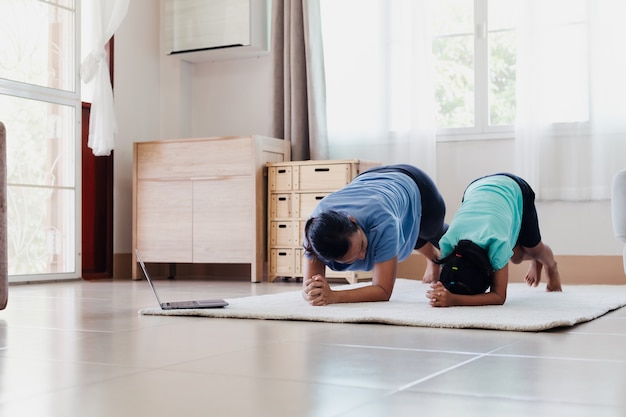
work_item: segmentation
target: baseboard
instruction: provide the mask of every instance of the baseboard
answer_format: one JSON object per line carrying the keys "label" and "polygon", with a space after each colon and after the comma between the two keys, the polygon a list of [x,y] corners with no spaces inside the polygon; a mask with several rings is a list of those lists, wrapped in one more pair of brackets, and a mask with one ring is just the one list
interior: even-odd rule
{"label": "baseboard", "polygon": [[[626,275],[624,272],[622,256],[591,256],[569,255],[557,255],[556,258],[563,284],[614,284],[626,284]],[[421,279],[425,268],[425,258],[417,254],[412,254],[408,259],[399,264],[398,276],[405,278],[417,279]],[[509,273],[511,282],[522,282],[526,274],[528,266],[528,262],[524,262],[519,265],[509,264]]]}
{"label": "baseboard", "polygon": [[113,255],[113,279],[130,280],[132,275],[132,257],[130,253],[121,253]]}
{"label": "baseboard", "polygon": [[[206,277],[218,279],[222,277],[226,279],[245,279],[250,280],[250,264],[176,264],[175,272],[176,276],[189,278],[200,277]],[[132,273],[132,258],[130,253],[128,254],[114,254],[114,279],[127,280],[131,279]],[[168,263],[147,263],[146,265],[151,277],[160,278],[169,277],[171,271]]]}
{"label": "baseboard", "polygon": [[[626,275],[623,268],[623,260],[621,256],[590,256],[568,255],[558,255],[556,258],[563,284],[610,284],[615,285],[626,284]],[[398,276],[403,278],[416,279],[421,279],[425,268],[425,258],[418,254],[412,254],[408,259],[400,263],[398,269]],[[114,279],[131,279],[131,254],[114,254]],[[235,265],[212,265],[210,275],[215,276],[221,275],[230,277],[249,276],[249,266]],[[510,282],[522,282],[529,264],[525,262],[519,265],[510,264]],[[167,273],[165,269],[160,269],[163,274]]]}

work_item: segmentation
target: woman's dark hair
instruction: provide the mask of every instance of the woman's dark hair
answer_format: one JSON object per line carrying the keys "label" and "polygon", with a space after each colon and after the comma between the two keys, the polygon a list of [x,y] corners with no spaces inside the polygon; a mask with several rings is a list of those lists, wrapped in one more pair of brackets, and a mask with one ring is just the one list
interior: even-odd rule
{"label": "woman's dark hair", "polygon": [[440,277],[440,281],[450,292],[458,294],[471,295],[483,293],[491,286],[494,272],[488,256],[487,251],[469,240],[460,240],[449,255],[434,262],[443,265]]}
{"label": "woman's dark hair", "polygon": [[357,224],[351,220],[348,214],[331,210],[329,210],[309,219],[305,225],[304,238],[304,248],[307,254],[314,255],[323,262],[334,261],[341,258],[348,252],[350,245],[350,236],[359,230]]}

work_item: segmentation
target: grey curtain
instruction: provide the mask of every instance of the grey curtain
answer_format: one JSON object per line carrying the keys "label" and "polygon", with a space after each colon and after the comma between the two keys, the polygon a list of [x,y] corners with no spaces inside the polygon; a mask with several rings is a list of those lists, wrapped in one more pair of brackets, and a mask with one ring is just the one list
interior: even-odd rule
{"label": "grey curtain", "polygon": [[272,47],[274,59],[274,73],[273,136],[291,141],[291,160],[328,159],[328,148],[325,105],[325,88],[320,9],[319,0],[274,0],[272,22]]}

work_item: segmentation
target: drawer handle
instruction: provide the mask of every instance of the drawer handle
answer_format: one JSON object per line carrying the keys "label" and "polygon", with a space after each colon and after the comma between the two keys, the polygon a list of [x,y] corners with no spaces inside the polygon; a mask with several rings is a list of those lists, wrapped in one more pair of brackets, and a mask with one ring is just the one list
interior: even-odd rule
{"label": "drawer handle", "polygon": [[287,252],[279,252],[278,255],[281,256],[287,256]]}
{"label": "drawer handle", "polygon": [[285,201],[288,199],[285,197],[280,197],[279,196],[278,201]]}
{"label": "drawer handle", "polygon": [[325,196],[315,196],[315,200],[319,200],[318,201],[323,199]]}
{"label": "drawer handle", "polygon": [[277,228],[285,229],[283,228],[287,228],[287,225],[283,224],[281,224],[277,226],[279,227]]}
{"label": "drawer handle", "polygon": [[287,170],[285,169],[279,169],[278,172],[279,174],[283,174],[287,172]]}
{"label": "drawer handle", "polygon": [[317,172],[329,172],[330,170],[330,168],[315,168],[314,171]]}

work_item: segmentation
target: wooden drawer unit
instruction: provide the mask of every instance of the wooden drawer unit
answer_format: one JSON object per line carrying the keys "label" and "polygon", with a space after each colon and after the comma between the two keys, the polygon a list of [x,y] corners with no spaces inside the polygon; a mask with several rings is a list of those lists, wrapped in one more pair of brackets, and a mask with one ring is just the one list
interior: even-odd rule
{"label": "wooden drawer unit", "polygon": [[293,186],[295,190],[335,190],[339,189],[350,182],[355,175],[354,173],[355,167],[350,163],[340,163],[336,164],[325,164],[303,165],[294,170],[293,175]]}
{"label": "wooden drawer unit", "polygon": [[297,222],[289,221],[277,221],[270,221],[270,243],[271,247],[290,247],[295,245],[296,241],[296,231],[294,225],[298,224]]}
{"label": "wooden drawer unit", "polygon": [[292,208],[291,193],[270,193],[269,210],[269,218],[278,219],[288,219],[292,217]]}
{"label": "wooden drawer unit", "polygon": [[[251,282],[262,282],[266,270],[267,212],[290,219],[291,202],[277,197],[277,205],[270,202],[271,210],[267,210],[266,171],[268,162],[281,162],[290,160],[290,142],[280,139],[252,135],[248,136],[166,140],[134,143],[133,184],[133,248],[139,248],[145,263],[200,263],[215,264],[226,263],[251,264]],[[295,238],[279,229],[281,233],[273,237],[281,244],[290,242]],[[139,278],[136,258],[133,250],[132,279]],[[289,230],[293,228],[289,219]],[[288,192],[285,197],[292,198]]]}
{"label": "wooden drawer unit", "polygon": [[268,188],[270,192],[287,191],[292,191],[292,167],[288,166],[279,166],[274,167],[272,166],[268,166]]}
{"label": "wooden drawer unit", "polygon": [[[323,161],[300,161],[268,163],[268,246],[269,250],[268,271],[268,279],[273,282],[277,277],[299,279],[303,277],[302,259],[303,255],[302,236],[306,220],[324,197],[348,184],[355,176],[372,167],[381,165],[377,162],[354,160],[327,160]],[[351,283],[366,279],[371,279],[371,272],[337,272],[327,269],[327,276],[331,278],[344,278]]]}
{"label": "wooden drawer unit", "polygon": [[294,249],[290,248],[277,248],[273,249],[270,249],[270,260],[269,264],[270,276],[292,276],[295,274],[294,253]]}
{"label": "wooden drawer unit", "polygon": [[293,198],[294,202],[294,206],[293,210],[295,218],[308,218],[308,217],[319,203],[326,195],[330,194],[330,192],[319,192],[315,193],[305,192],[296,193]]}

